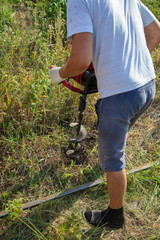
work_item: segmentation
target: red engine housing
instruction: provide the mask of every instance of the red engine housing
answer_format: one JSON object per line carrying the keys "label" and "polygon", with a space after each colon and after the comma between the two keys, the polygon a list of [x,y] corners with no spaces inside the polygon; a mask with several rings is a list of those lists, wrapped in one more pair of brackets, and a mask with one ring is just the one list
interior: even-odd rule
{"label": "red engine housing", "polygon": [[[87,86],[87,90],[88,94],[97,92],[98,91],[97,88],[97,81],[94,73],[95,71],[92,63],[91,63],[86,71],[87,71],[89,75],[90,73],[91,79],[89,80],[89,84],[87,83],[87,79],[85,75],[85,73],[83,73],[79,75],[74,77],[70,77],[70,79],[72,79],[78,83],[79,84],[85,87],[86,87],[86,83],[88,84]],[[68,80],[62,81],[62,84],[74,92],[83,93],[84,90],[78,89],[80,88],[75,87],[69,83],[69,78]],[[50,68],[56,67],[52,65]],[[66,61],[67,61],[69,57],[68,56]]]}
{"label": "red engine housing", "polygon": [[[79,75],[74,77],[71,77],[71,79],[75,80],[77,83],[83,86],[87,85],[86,84],[86,79],[84,75],[84,73],[83,73]],[[68,80],[66,80],[62,82],[66,87],[75,92],[81,93],[82,91],[82,90],[71,85]],[[89,91],[90,94],[92,90],[95,92],[97,92],[97,85],[96,78],[95,78],[91,80],[93,81],[91,82],[90,83],[88,87]],[[91,63],[87,70],[88,72],[93,73],[94,73],[94,68],[92,63]]]}

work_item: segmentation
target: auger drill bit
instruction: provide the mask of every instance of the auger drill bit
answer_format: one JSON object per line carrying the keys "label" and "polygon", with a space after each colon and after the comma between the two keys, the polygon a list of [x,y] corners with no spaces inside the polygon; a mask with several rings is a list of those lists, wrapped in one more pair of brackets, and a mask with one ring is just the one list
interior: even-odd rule
{"label": "auger drill bit", "polygon": [[78,111],[79,109],[79,119],[78,123],[71,123],[70,125],[71,127],[75,127],[76,125],[77,129],[77,136],[75,138],[71,138],[69,139],[69,143],[73,145],[72,146],[74,149],[69,150],[66,152],[67,156],[73,157],[72,156],[76,154],[77,154],[81,147],[80,144],[86,137],[87,136],[87,132],[84,126],[82,125],[81,125],[83,117],[84,111],[86,107],[87,99],[86,101],[87,96],[87,92],[86,94],[82,94],[82,96],[80,96],[80,101]]}
{"label": "auger drill bit", "polygon": [[87,134],[87,132],[84,126],[82,125],[81,125],[83,117],[84,112],[86,108],[87,100],[87,96],[88,94],[97,92],[97,86],[95,90],[90,90],[90,86],[89,86],[91,82],[95,82],[96,78],[95,79],[95,74],[88,71],[87,70],[84,74],[85,82],[85,87],[84,91],[80,92],[83,94],[80,97],[80,101],[78,110],[79,112],[79,116],[78,121],[79,119],[78,123],[71,123],[70,126],[72,127],[77,126],[77,136],[74,138],[69,139],[70,144],[72,144],[72,149],[71,149],[66,152],[67,156],[71,157],[76,156],[76,154],[80,151],[81,147],[80,143],[86,138]]}

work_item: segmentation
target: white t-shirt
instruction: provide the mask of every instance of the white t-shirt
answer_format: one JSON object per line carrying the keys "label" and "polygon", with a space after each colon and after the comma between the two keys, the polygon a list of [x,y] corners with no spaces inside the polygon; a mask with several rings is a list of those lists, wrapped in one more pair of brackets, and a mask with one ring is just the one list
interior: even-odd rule
{"label": "white t-shirt", "polygon": [[155,74],[152,59],[146,44],[144,32],[144,27],[151,23],[155,18],[153,14],[142,4],[140,0],[67,0],[67,35],[70,40],[72,39],[72,35],[83,32],[89,32],[93,34],[93,62],[97,79],[99,93],[101,98],[132,90],[137,88],[145,84],[154,78],[155,78]]}

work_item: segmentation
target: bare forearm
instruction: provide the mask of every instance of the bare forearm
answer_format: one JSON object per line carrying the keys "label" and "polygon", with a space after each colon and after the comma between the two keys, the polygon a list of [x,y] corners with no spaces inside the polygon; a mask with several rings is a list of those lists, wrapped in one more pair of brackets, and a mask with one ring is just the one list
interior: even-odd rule
{"label": "bare forearm", "polygon": [[147,46],[150,52],[152,52],[155,48],[156,47],[157,47],[160,42],[160,22],[159,24],[158,20],[154,20],[153,22],[144,28],[145,35],[147,44]]}
{"label": "bare forearm", "polygon": [[85,64],[86,63],[81,63],[80,61],[75,58],[71,56],[66,63],[60,70],[59,72],[60,76],[60,77],[65,78],[74,77],[72,76],[77,76],[82,73],[87,69],[89,65]]}
{"label": "bare forearm", "polygon": [[156,39],[148,38],[146,38],[147,46],[150,52],[151,52],[157,47],[160,42],[160,40]]}
{"label": "bare forearm", "polygon": [[88,67],[92,61],[92,34],[90,33],[80,33],[72,36],[72,50],[69,58],[65,65],[60,69],[59,73],[62,78],[67,78],[77,76],[85,71]]}

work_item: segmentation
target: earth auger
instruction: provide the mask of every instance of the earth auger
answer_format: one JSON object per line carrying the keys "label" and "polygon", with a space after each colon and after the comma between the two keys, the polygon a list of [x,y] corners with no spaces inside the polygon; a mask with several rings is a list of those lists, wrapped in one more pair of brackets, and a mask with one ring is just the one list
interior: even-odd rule
{"label": "earth auger", "polygon": [[72,77],[72,79],[76,81],[79,84],[83,86],[83,90],[82,90],[71,85],[69,82],[70,79],[66,80],[62,82],[65,86],[74,92],[81,94],[80,99],[78,110],[79,111],[78,122],[79,123],[72,123],[71,122],[70,127],[77,127],[77,133],[76,137],[72,138],[69,139],[70,147],[70,149],[66,151],[66,155],[69,157],[75,157],[80,150],[81,148],[81,142],[85,139],[87,135],[87,131],[85,127],[82,125],[82,121],[85,109],[86,109],[87,102],[87,98],[88,94],[90,94],[98,92],[97,85],[97,81],[92,63],[87,70],[82,74],[76,77]]}

